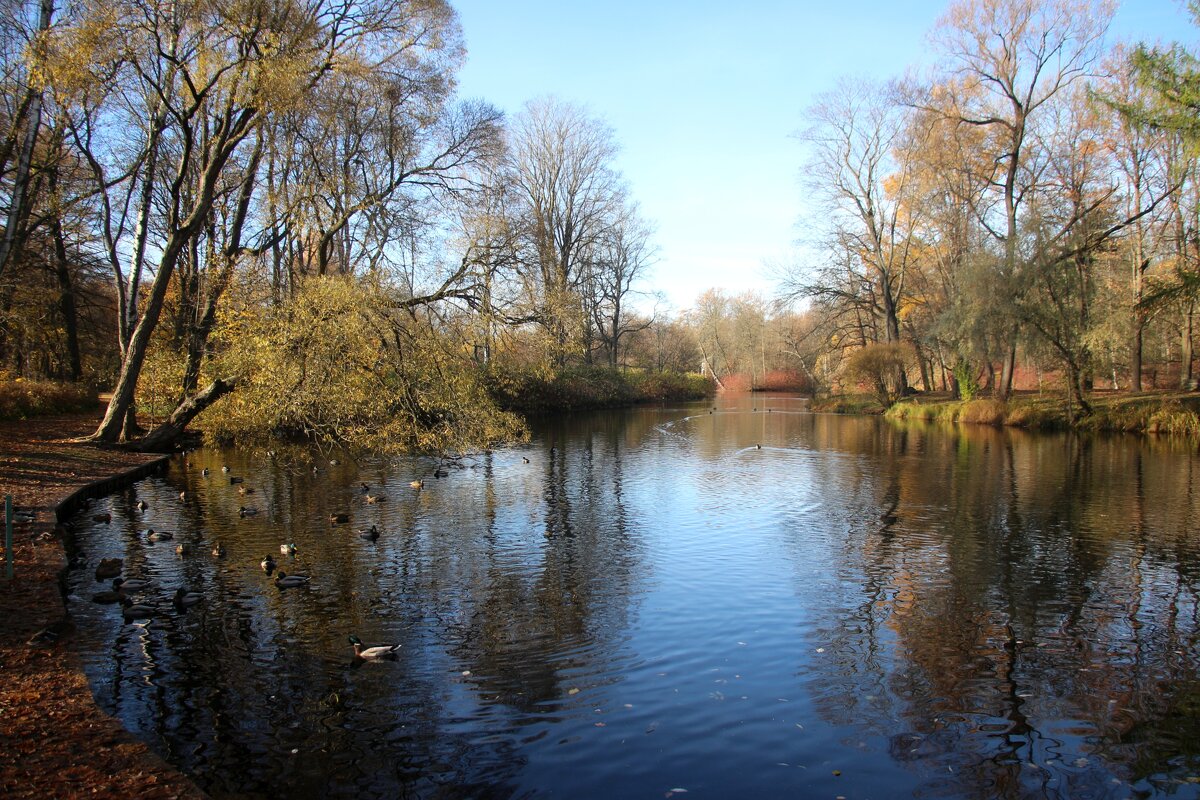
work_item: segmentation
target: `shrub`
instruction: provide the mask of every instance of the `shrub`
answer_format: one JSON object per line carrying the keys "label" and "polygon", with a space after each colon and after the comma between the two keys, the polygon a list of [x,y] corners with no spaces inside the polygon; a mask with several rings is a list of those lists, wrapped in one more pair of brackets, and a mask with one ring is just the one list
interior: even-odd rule
{"label": "shrub", "polygon": [[77,412],[93,409],[97,403],[97,393],[90,387],[74,384],[49,381],[27,380],[21,378],[9,379],[0,378],[0,419],[10,420],[55,414]]}
{"label": "shrub", "polygon": [[1006,407],[1003,402],[991,399],[969,400],[963,404],[959,413],[959,420],[966,423],[983,424],[998,426],[1004,424],[1006,417]]}
{"label": "shrub", "polygon": [[850,378],[867,386],[879,404],[888,409],[900,398],[901,386],[900,378],[912,356],[911,346],[899,343],[874,343],[855,351],[847,358],[845,368]]}

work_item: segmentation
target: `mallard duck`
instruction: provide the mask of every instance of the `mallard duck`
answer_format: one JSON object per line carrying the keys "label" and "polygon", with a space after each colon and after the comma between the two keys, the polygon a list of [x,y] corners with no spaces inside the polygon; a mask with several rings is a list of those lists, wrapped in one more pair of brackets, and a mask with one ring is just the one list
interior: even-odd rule
{"label": "mallard duck", "polygon": [[247,487],[249,486],[239,486],[238,491],[239,494],[252,494],[256,491],[254,487]]}
{"label": "mallard duck", "polygon": [[440,467],[435,469],[434,474],[435,479],[439,479],[448,476],[448,471]]}
{"label": "mallard duck", "polygon": [[131,621],[139,619],[146,619],[151,617],[158,611],[154,606],[147,604],[136,603],[131,599],[127,597],[121,600],[122,608],[122,613],[126,621]]}
{"label": "mallard duck", "polygon": [[230,485],[241,484],[244,480],[244,478],[239,476],[230,476],[229,481]]}
{"label": "mallard duck", "polygon": [[230,467],[227,465],[223,465],[221,468],[222,473],[226,473],[230,472]]}
{"label": "mallard duck", "polygon": [[172,601],[177,609],[184,609],[197,604],[203,600],[203,596],[199,593],[189,591],[183,587],[178,587]]}
{"label": "mallard duck", "polygon": [[286,543],[280,545],[280,552],[285,555],[292,556],[296,555],[296,545],[293,543]]}
{"label": "mallard duck", "polygon": [[257,515],[259,512],[258,508],[250,507],[240,506],[238,512],[240,517],[245,518],[245,517]]}
{"label": "mallard duck", "polygon": [[331,459],[328,463],[332,466],[337,466],[341,464],[340,460],[336,459]]}
{"label": "mallard duck", "polygon": [[176,556],[183,556],[191,554],[191,546],[185,543],[181,543],[176,546],[175,550]]}
{"label": "mallard duck", "polygon": [[276,569],[276,563],[271,555],[268,555],[259,563],[264,572],[269,575]]}
{"label": "mallard duck", "polygon": [[415,489],[422,489],[424,484],[424,480],[415,480],[410,482],[410,486]]}
{"label": "mallard duck", "polygon": [[223,544],[218,542],[213,546],[211,553],[214,557],[224,557],[227,551]]}
{"label": "mallard duck", "polygon": [[362,493],[366,494],[371,490],[368,484],[363,481],[360,485]]}
{"label": "mallard duck", "polygon": [[360,638],[352,634],[348,638],[354,649],[354,653],[356,658],[367,660],[393,659],[397,657],[397,652],[401,646],[400,644],[365,647]]}
{"label": "mallard duck", "polygon": [[123,564],[123,560],[119,558],[102,559],[94,572],[97,581],[102,581],[118,577],[121,572]]}
{"label": "mallard duck", "polygon": [[380,532],[375,524],[368,529],[363,529],[359,531],[359,537],[365,540],[372,541],[376,541],[380,536]]}
{"label": "mallard duck", "polygon": [[106,523],[106,524],[111,522],[111,513],[106,513],[93,516],[92,519],[95,522]]}
{"label": "mallard duck", "polygon": [[528,464],[531,463],[529,458],[524,456],[522,456],[522,460],[524,464]]}
{"label": "mallard duck", "polygon": [[147,536],[148,541],[153,542],[168,541],[173,539],[173,534],[165,531],[156,531],[153,529],[148,529]]}
{"label": "mallard duck", "polygon": [[143,500],[139,500],[136,504],[137,510],[142,512],[147,511],[149,507],[147,502]]}
{"label": "mallard duck", "polygon": [[115,590],[125,593],[140,592],[155,586],[154,581],[147,579],[127,579],[117,578],[112,581],[112,585]]}
{"label": "mallard duck", "polygon": [[279,570],[274,580],[275,585],[280,589],[292,588],[307,585],[311,579],[307,576],[297,575],[289,575]]}
{"label": "mallard duck", "polygon": [[368,494],[365,498],[366,503],[371,504],[381,503],[387,501],[387,497],[384,495],[374,495]]}
{"label": "mallard duck", "polygon": [[210,475],[210,469],[206,467],[207,468],[202,468],[201,472],[202,476],[206,477]]}
{"label": "mallard duck", "polygon": [[118,590],[106,590],[93,595],[92,602],[100,604],[111,604],[120,602],[126,598],[125,594]]}
{"label": "mallard duck", "polygon": [[346,512],[336,512],[330,514],[329,517],[331,524],[340,524],[350,522],[350,515]]}

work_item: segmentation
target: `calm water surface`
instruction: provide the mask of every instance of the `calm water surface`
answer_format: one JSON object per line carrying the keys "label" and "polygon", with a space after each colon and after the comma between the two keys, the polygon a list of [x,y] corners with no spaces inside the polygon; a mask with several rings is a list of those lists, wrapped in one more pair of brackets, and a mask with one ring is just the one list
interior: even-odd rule
{"label": "calm water surface", "polygon": [[[730,396],[709,404],[572,416],[538,424],[531,445],[465,459],[437,480],[430,460],[362,460],[307,454],[204,450],[80,514],[71,606],[89,678],[101,705],[217,797],[1026,797],[1200,797],[1199,463],[1193,450],[1167,442],[902,426],[882,420],[807,414],[797,397]],[[142,595],[162,610],[151,622],[125,623],[116,607],[91,603],[99,559],[123,556],[126,575],[158,582]],[[402,645],[397,662],[364,663],[353,660],[347,636]],[[269,552],[287,572],[311,575],[309,587],[280,591],[258,566]],[[176,612],[169,597],[182,584],[204,594],[201,605]],[[147,543],[147,528],[174,532],[175,542]],[[384,532],[374,544],[356,534],[373,523]],[[361,483],[389,500],[365,503]],[[350,512],[350,524],[330,525],[331,512]]]}

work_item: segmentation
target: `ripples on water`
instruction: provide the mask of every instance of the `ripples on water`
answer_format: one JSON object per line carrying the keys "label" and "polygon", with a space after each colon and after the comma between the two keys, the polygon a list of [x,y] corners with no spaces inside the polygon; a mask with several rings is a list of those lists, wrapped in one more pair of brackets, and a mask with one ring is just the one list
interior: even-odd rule
{"label": "ripples on water", "polygon": [[[270,455],[205,449],[80,514],[71,606],[88,674],[100,703],[216,796],[370,797],[663,796],[684,788],[693,796],[1050,797],[1198,796],[1200,709],[1197,642],[1196,457],[1162,442],[1027,435],[989,429],[939,429],[802,413],[797,398],[732,396],[708,405],[573,416],[539,424],[532,446],[467,459],[436,480],[433,461],[331,460],[293,452]],[[158,581],[144,596],[162,609],[153,621],[127,625],[115,607],[91,604],[100,557],[124,557],[125,575]],[[356,664],[347,637],[354,632],[369,644],[402,643],[396,662]],[[258,566],[269,553],[285,572],[312,575],[310,586],[280,592]],[[169,601],[180,584],[203,593],[204,603],[180,613]],[[147,543],[147,528],[172,531],[174,542]],[[371,523],[384,532],[376,543],[357,537]],[[363,483],[387,502],[365,503]],[[338,511],[350,511],[351,524],[329,524]],[[112,524],[91,521],[109,510]]]}

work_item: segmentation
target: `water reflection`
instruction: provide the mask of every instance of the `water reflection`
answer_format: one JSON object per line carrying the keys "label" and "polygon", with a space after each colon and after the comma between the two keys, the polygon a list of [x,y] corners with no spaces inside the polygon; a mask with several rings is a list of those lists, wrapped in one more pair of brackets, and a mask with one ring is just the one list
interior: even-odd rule
{"label": "water reflection", "polygon": [[[462,460],[435,478],[435,462],[206,450],[79,515],[80,565],[69,578],[87,671],[100,702],[217,796],[614,796],[672,792],[869,796],[1040,797],[1197,794],[1197,551],[1190,530],[1197,508],[1194,453],[1163,441],[1028,435],[990,429],[948,429],[804,413],[799,398],[728,396],[716,403],[564,417],[538,424],[532,446]],[[126,574],[158,581],[144,596],[162,609],[148,624],[125,624],[116,609],[87,602],[102,586],[91,575],[101,557],[124,557]],[[353,632],[369,643],[401,643],[397,662],[356,664],[346,638]],[[312,575],[309,587],[279,591],[258,564],[269,553],[285,572]],[[180,584],[204,593],[202,604],[180,612],[167,599]],[[149,543],[148,528],[172,531],[175,542]],[[383,533],[374,543],[357,535],[372,524]]]}

